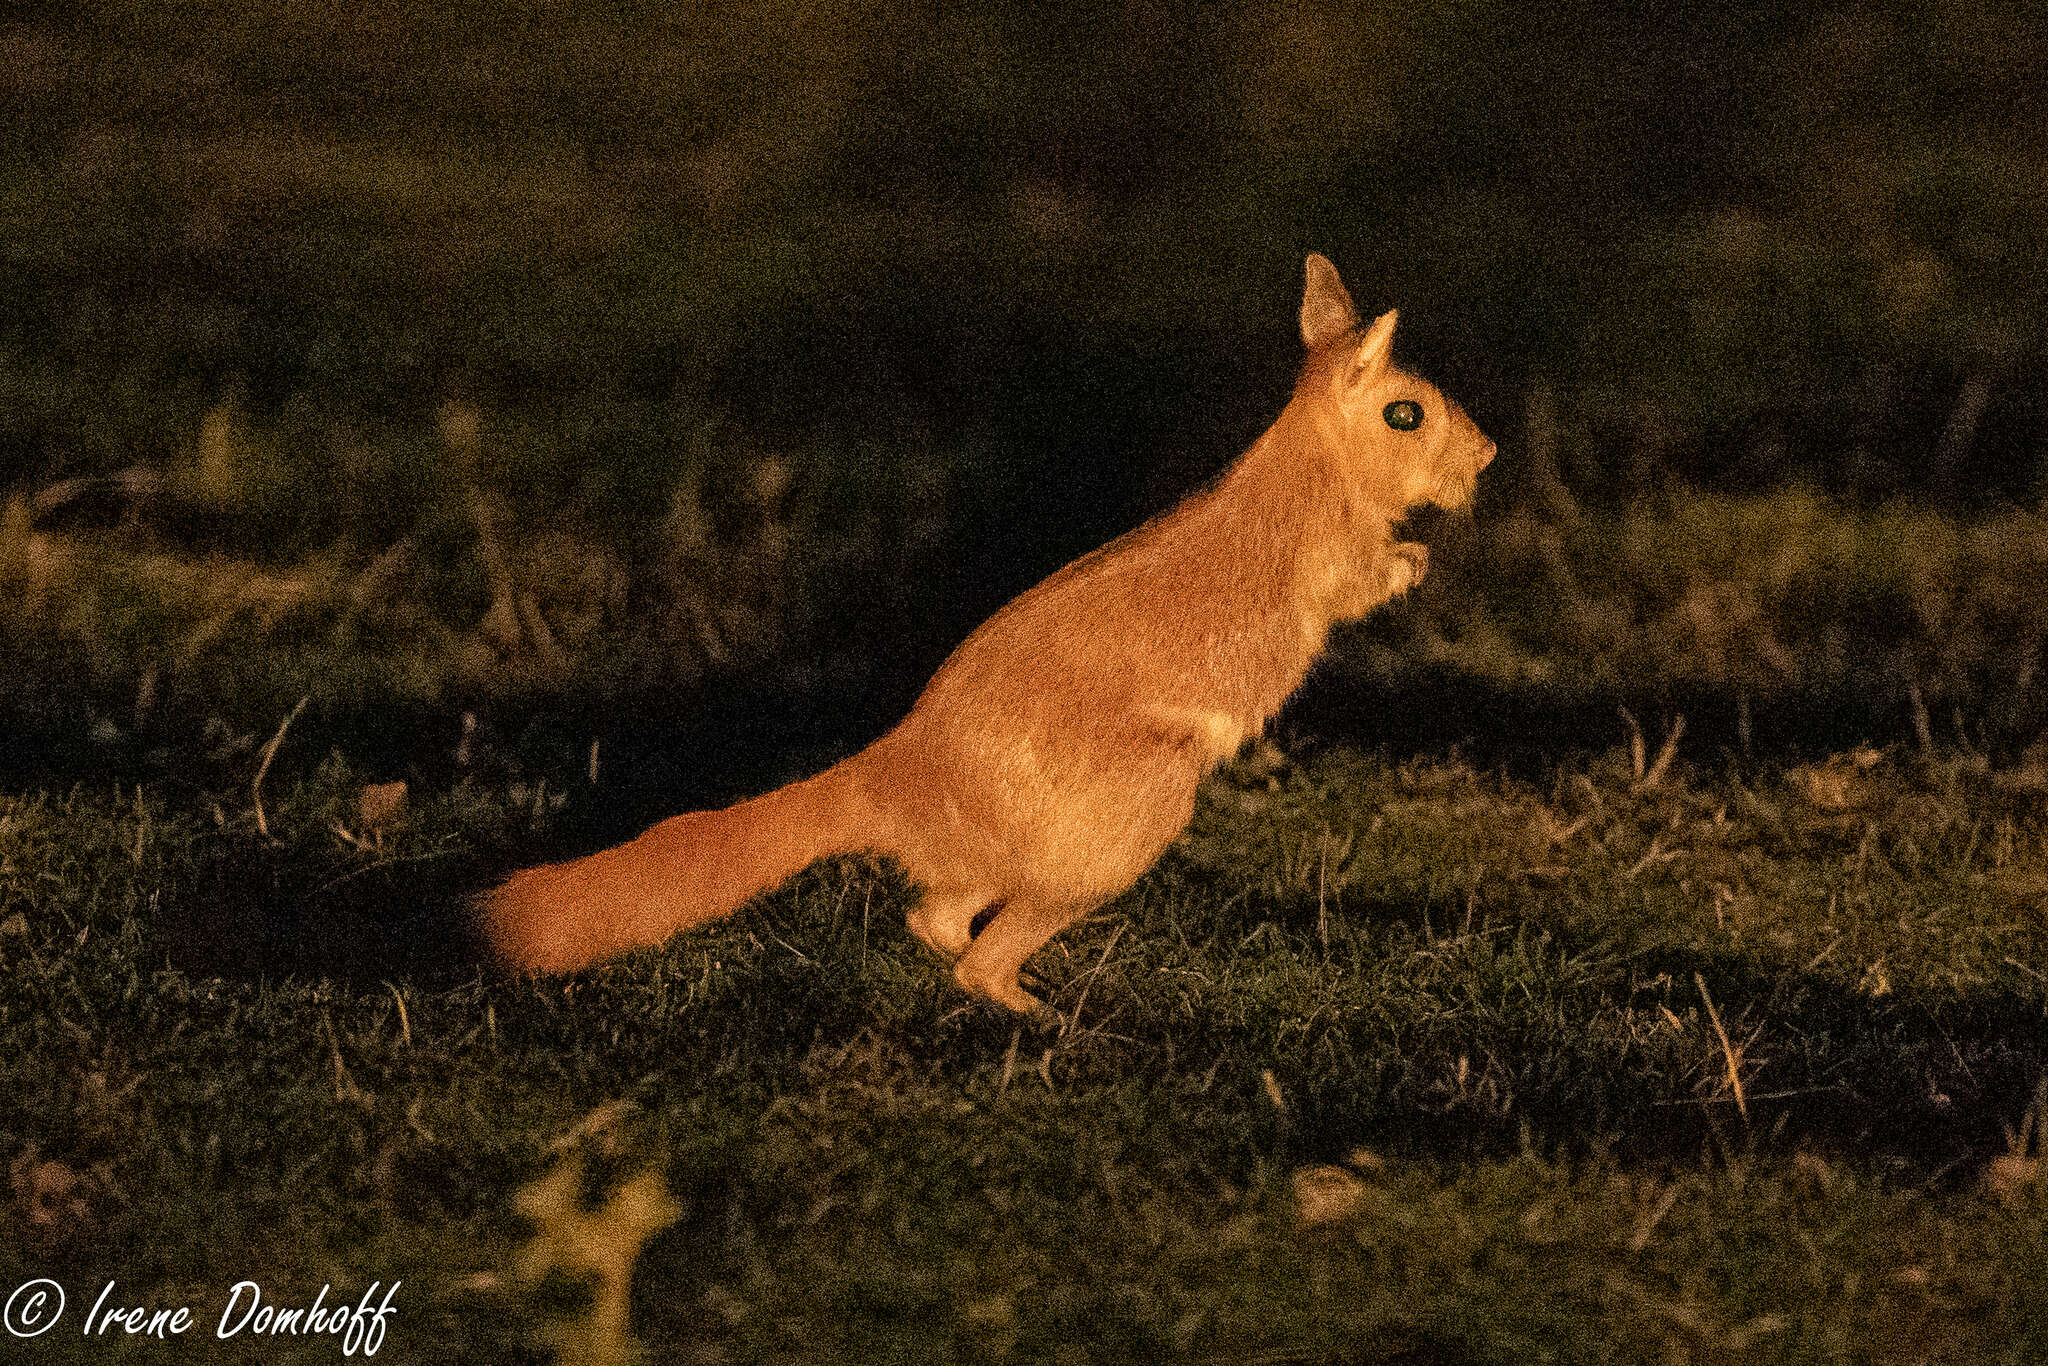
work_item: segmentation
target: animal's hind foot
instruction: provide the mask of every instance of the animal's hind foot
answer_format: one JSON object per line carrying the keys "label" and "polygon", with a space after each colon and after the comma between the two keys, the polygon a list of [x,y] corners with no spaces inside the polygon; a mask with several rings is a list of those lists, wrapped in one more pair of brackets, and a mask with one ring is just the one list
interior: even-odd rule
{"label": "animal's hind foot", "polygon": [[907,913],[906,922],[910,931],[932,951],[949,960],[955,960],[963,954],[972,940],[963,932],[956,938],[949,932],[949,928],[928,912],[924,906],[918,906]]}
{"label": "animal's hind foot", "polygon": [[955,965],[955,979],[960,985],[1021,1014],[1036,1015],[1050,1010],[1021,987],[1018,978],[1027,958],[1051,936],[1099,904],[1099,899],[1019,896],[1011,898]]}
{"label": "animal's hind foot", "polygon": [[1000,906],[990,896],[980,893],[937,893],[926,890],[917,905],[906,914],[906,922],[912,933],[935,952],[949,960],[958,960]]}
{"label": "animal's hind foot", "polygon": [[1023,989],[1014,971],[1007,973],[981,973],[973,971],[970,964],[964,961],[955,968],[955,981],[971,993],[984,997],[1018,1014],[1042,1020],[1057,1019],[1057,1013],[1046,1003]]}

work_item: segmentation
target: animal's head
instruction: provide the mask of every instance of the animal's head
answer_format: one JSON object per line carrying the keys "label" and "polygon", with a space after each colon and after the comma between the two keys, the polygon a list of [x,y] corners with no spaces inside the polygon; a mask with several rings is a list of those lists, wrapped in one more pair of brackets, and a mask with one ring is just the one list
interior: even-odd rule
{"label": "animal's head", "polygon": [[1495,455],[1495,446],[1460,408],[1426,380],[1394,367],[1391,360],[1397,314],[1390,310],[1364,328],[1334,265],[1318,253],[1307,257],[1305,292],[1300,317],[1302,336],[1308,353],[1300,393],[1341,451],[1361,493],[1392,515],[1427,502],[1455,510],[1470,504],[1479,474]]}

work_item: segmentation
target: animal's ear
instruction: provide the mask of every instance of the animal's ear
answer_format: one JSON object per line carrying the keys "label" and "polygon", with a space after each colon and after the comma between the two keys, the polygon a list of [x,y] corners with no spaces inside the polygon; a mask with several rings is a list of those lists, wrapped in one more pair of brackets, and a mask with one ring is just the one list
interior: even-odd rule
{"label": "animal's ear", "polygon": [[1306,259],[1306,284],[1300,316],[1302,338],[1305,346],[1311,351],[1355,327],[1357,319],[1353,303],[1333,264],[1321,254],[1311,253]]}
{"label": "animal's ear", "polygon": [[1397,310],[1389,310],[1374,321],[1359,345],[1346,379],[1348,384],[1353,387],[1376,382],[1389,367],[1397,318]]}

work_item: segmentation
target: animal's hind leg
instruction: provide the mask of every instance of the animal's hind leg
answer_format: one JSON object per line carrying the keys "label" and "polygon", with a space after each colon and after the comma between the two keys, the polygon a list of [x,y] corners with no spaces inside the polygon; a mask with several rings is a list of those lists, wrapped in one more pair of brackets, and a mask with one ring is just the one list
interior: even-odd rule
{"label": "animal's hind leg", "polygon": [[1022,1014],[1044,1011],[1044,1004],[1020,988],[1018,975],[1026,959],[1054,935],[1101,903],[1099,899],[1018,897],[1008,902],[969,944],[954,967],[958,984]]}
{"label": "animal's hind leg", "polygon": [[990,915],[997,901],[989,892],[928,888],[921,893],[920,902],[906,915],[907,923],[912,932],[929,947],[948,959],[956,959],[966,952],[973,938],[975,922]]}

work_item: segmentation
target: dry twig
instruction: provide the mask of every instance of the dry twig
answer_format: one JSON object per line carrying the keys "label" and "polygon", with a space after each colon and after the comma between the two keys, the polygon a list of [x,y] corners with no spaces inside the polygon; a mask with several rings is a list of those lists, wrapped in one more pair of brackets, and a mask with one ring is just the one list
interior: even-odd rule
{"label": "dry twig", "polygon": [[1741,1052],[1733,1046],[1712,1000],[1702,974],[1694,972],[1695,981],[1724,1054],[1728,1077],[1739,1112],[1746,1125],[1749,1118],[1747,1111],[1746,1098],[1739,1067]]}
{"label": "dry twig", "polygon": [[307,705],[309,698],[303,696],[290,713],[283,719],[276,732],[261,751],[260,762],[252,783],[252,795],[256,822],[259,834],[267,838],[270,834],[261,793],[263,782],[289,727]]}
{"label": "dry twig", "polygon": [[1678,743],[1684,732],[1686,723],[1685,717],[1681,714],[1673,725],[1648,771],[1641,776],[1639,786],[1642,791],[1656,787],[1664,777],[1677,751]]}

